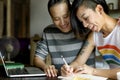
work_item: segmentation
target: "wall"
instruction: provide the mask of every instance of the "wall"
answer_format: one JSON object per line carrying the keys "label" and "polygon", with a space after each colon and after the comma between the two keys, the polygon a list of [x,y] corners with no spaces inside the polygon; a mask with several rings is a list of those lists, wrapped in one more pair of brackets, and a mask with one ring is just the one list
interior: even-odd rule
{"label": "wall", "polygon": [[[41,37],[43,29],[49,24],[52,23],[51,19],[48,12],[47,6],[48,0],[31,0],[30,3],[31,3],[30,6],[30,36],[33,36],[35,34],[39,34]],[[119,7],[117,5],[118,1],[119,0],[106,0],[108,4],[109,3],[112,2],[116,5],[114,5],[115,7],[114,6],[115,9]],[[113,13],[112,15],[114,15]],[[116,18],[116,15],[115,16]]]}
{"label": "wall", "polygon": [[45,27],[49,24],[52,23],[51,19],[48,12],[47,6],[48,0],[31,0],[30,4],[31,2],[30,7],[30,36],[34,36],[32,35],[37,34],[42,35],[42,32],[44,28]]}
{"label": "wall", "polygon": [[3,29],[4,24],[3,23],[4,19],[3,21],[3,13],[4,15],[3,10],[3,3],[4,2],[0,1],[0,39],[2,37]]}
{"label": "wall", "polygon": [[118,9],[118,0],[106,0],[107,3],[110,4],[108,3],[113,3],[113,7],[114,9]]}

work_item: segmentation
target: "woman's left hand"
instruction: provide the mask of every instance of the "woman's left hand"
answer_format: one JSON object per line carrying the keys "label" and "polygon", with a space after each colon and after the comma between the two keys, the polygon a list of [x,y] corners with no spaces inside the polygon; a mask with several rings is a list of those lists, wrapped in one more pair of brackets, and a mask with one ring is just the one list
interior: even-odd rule
{"label": "woman's left hand", "polygon": [[75,73],[88,74],[93,74],[94,68],[91,67],[85,64],[82,66],[80,66],[75,69],[74,72]]}

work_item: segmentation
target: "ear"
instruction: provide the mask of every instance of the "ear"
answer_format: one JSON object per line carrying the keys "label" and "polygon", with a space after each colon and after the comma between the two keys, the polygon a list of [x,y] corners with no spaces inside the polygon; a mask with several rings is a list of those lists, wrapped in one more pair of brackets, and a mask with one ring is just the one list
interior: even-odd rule
{"label": "ear", "polygon": [[98,4],[95,9],[97,13],[102,14],[104,11],[102,6]]}

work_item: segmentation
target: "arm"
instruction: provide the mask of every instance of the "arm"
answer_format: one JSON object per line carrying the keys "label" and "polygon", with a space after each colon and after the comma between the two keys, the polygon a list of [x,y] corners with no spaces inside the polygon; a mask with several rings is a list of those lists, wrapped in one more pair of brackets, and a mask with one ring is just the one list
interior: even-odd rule
{"label": "arm", "polygon": [[76,69],[77,67],[82,65],[86,63],[87,60],[92,52],[94,48],[93,35],[93,33],[90,33],[81,51],[75,61],[74,61],[69,65],[70,67],[70,69],[67,69],[67,68],[64,64],[61,68],[61,74],[64,76],[68,76],[72,74],[70,73],[72,70],[72,73],[74,69],[76,72]]}
{"label": "arm", "polygon": [[91,32],[88,37],[87,40],[86,40],[84,45],[82,49],[79,54],[79,55],[74,62],[73,62],[69,65],[73,67],[73,68],[77,68],[75,67],[85,64],[87,60],[92,52],[94,48],[94,43],[93,36],[93,32]]}
{"label": "arm", "polygon": [[56,70],[54,65],[49,65],[45,63],[45,59],[47,55],[48,54],[49,54],[47,46],[45,39],[43,39],[43,40],[38,42],[37,45],[35,53],[34,62],[35,66],[39,67],[39,68],[43,69],[47,76],[51,77],[52,75],[52,77],[57,76],[57,70]]}
{"label": "arm", "polygon": [[117,79],[117,72],[120,72],[120,68],[108,69],[96,69],[91,67],[87,65],[83,65],[85,66],[80,66],[84,69],[83,70],[79,72],[81,73],[90,74],[98,76],[100,76],[113,79]]}
{"label": "arm", "polygon": [[34,62],[35,66],[40,68],[43,69],[47,76],[51,77],[51,76],[55,77],[53,76],[57,76],[57,70],[56,70],[54,65],[50,65],[46,64],[44,60],[43,60],[37,56],[34,57]]}
{"label": "arm", "polygon": [[48,65],[46,65],[44,60],[41,59],[37,56],[35,56],[34,59],[34,64],[35,66],[40,68],[44,70],[44,68]]}
{"label": "arm", "polygon": [[93,69],[93,73],[92,74],[97,76],[101,76],[113,79],[117,79],[117,72],[120,72],[120,68],[115,68],[113,69]]}

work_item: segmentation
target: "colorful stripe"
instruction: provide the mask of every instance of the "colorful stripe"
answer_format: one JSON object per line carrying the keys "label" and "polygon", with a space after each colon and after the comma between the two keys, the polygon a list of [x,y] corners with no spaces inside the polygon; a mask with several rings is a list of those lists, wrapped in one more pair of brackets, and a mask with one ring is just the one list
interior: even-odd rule
{"label": "colorful stripe", "polygon": [[104,46],[99,46],[98,48],[99,52],[103,55],[103,57],[107,62],[109,64],[115,64],[120,65],[120,50],[116,47],[113,45],[106,45]]}
{"label": "colorful stripe", "polygon": [[103,57],[107,62],[107,60],[111,60],[116,62],[120,62],[120,60],[113,55],[104,55]]}
{"label": "colorful stripe", "polygon": [[116,50],[106,49],[102,49],[104,50],[98,50],[100,51],[102,55],[113,55],[120,59],[120,55],[117,51],[116,53]]}
{"label": "colorful stripe", "polygon": [[120,55],[120,48],[119,50],[116,46],[112,45],[107,45],[103,46],[99,46],[98,49],[99,50],[108,48],[106,49],[112,49],[116,50]]}
{"label": "colorful stripe", "polygon": [[107,60],[106,62],[109,64],[113,64],[120,65],[120,63],[118,63],[112,60]]}

